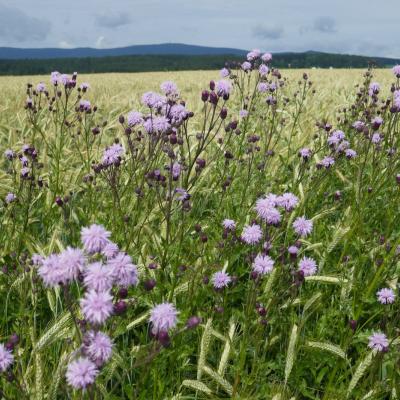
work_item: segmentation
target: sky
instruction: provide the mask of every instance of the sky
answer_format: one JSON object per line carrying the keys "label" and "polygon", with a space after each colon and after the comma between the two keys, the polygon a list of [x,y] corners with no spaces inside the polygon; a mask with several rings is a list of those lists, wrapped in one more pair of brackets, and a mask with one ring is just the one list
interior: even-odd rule
{"label": "sky", "polygon": [[0,46],[31,48],[44,47],[59,47],[63,48],[82,47],[109,48],[139,44],[170,43],[183,43],[219,47],[231,47],[245,49],[259,48],[265,51],[303,51],[310,50],[375,56],[400,57],[400,0],[329,0],[250,0],[246,1],[230,0],[221,1],[217,0],[78,0],[0,0]]}

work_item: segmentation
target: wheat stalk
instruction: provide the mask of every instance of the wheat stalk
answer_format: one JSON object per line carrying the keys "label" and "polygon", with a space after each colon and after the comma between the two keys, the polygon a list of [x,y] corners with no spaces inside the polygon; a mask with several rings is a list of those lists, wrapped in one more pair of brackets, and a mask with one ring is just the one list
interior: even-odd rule
{"label": "wheat stalk", "polygon": [[295,350],[298,334],[298,328],[296,324],[294,324],[292,330],[289,342],[286,360],[285,371],[285,385],[287,382],[289,377],[292,370],[294,364],[295,354]]}
{"label": "wheat stalk", "polygon": [[195,390],[200,391],[209,395],[213,394],[212,393],[211,389],[208,388],[205,384],[200,381],[196,380],[185,380],[182,382],[182,386],[188,387]]}
{"label": "wheat stalk", "polygon": [[230,352],[234,334],[235,333],[236,325],[234,321],[231,321],[230,326],[230,328],[228,334],[228,338],[226,341],[223,352],[221,356],[221,357],[218,369],[218,374],[222,376],[224,376]]}
{"label": "wheat stalk", "polygon": [[198,361],[197,376],[197,380],[200,380],[202,375],[203,369],[205,366],[206,358],[211,341],[212,331],[211,327],[212,325],[212,318],[209,318],[205,326],[201,341],[200,348],[200,352]]}
{"label": "wheat stalk", "polygon": [[365,372],[371,364],[375,353],[374,351],[370,351],[363,361],[359,364],[350,382],[347,392],[347,398],[349,397],[353,390],[356,386],[359,380],[361,379]]}

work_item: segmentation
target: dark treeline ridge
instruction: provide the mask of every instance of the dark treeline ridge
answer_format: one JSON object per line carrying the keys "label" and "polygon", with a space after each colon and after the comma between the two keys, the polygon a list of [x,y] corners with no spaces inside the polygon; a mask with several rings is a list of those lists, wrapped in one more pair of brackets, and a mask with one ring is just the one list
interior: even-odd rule
{"label": "dark treeline ridge", "polygon": [[[171,71],[190,70],[208,70],[221,69],[227,62],[241,62],[244,58],[234,55],[134,55],[130,56],[96,57],[73,58],[35,59],[9,60],[0,60],[0,75],[26,75],[47,74],[55,70],[66,72],[77,71],[81,73],[131,72]],[[279,53],[274,55],[273,66],[280,68],[310,68],[314,67],[325,68],[366,68],[370,63],[378,67],[390,67],[400,62],[396,59],[312,52],[304,53]]]}

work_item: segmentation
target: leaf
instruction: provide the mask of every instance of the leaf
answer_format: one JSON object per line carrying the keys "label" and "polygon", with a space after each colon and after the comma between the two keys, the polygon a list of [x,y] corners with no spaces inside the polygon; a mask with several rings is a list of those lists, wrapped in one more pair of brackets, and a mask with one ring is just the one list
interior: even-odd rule
{"label": "leaf", "polygon": [[326,351],[343,359],[346,359],[346,355],[344,351],[339,346],[328,343],[309,341],[305,343],[307,347],[318,349],[324,351]]}
{"label": "leaf", "polygon": [[294,324],[292,330],[289,342],[287,354],[286,358],[285,373],[285,385],[287,382],[289,377],[292,370],[294,364],[295,354],[295,350],[298,334],[298,328],[296,324]]}

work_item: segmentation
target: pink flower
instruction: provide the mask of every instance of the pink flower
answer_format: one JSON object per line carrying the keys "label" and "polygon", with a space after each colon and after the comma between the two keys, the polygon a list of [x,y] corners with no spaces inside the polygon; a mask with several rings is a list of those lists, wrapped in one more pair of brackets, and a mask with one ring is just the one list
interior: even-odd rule
{"label": "pink flower", "polygon": [[113,275],[117,284],[125,287],[133,285],[136,286],[138,283],[138,273],[136,265],[132,263],[131,256],[121,252],[116,256],[108,261],[108,267],[113,271]]}
{"label": "pink flower", "polygon": [[109,360],[112,355],[113,344],[109,336],[102,332],[98,331],[90,331],[85,335],[84,342],[85,343],[84,350],[86,355],[99,367]]}
{"label": "pink flower", "polygon": [[109,318],[113,311],[113,307],[112,298],[111,294],[107,291],[98,292],[91,290],[85,294],[85,295],[80,301],[80,303],[84,317],[90,322],[96,324],[102,324]]}
{"label": "pink flower", "polygon": [[101,262],[95,262],[88,265],[84,272],[84,283],[87,288],[94,291],[101,292],[106,291],[111,289],[114,281],[114,273],[113,269],[108,266],[103,265]]}
{"label": "pink flower", "polygon": [[152,325],[152,330],[153,334],[157,334],[161,332],[166,332],[169,330],[174,328],[177,324],[177,316],[179,313],[173,304],[165,302],[157,305],[153,307],[151,311],[149,320]]}
{"label": "pink flower", "polygon": [[81,230],[81,240],[83,244],[84,250],[90,254],[97,253],[101,252],[106,245],[107,245],[109,241],[110,233],[104,227],[100,225],[93,224],[88,227],[83,227]]}
{"label": "pink flower", "polygon": [[313,227],[313,223],[312,220],[310,220],[306,219],[303,215],[303,217],[298,217],[293,223],[293,227],[295,231],[299,236],[304,237],[308,236],[312,231]]}
{"label": "pink flower", "polygon": [[12,365],[14,361],[14,357],[10,350],[7,350],[3,344],[0,344],[0,372],[3,372],[7,370],[9,366],[11,366]]}
{"label": "pink flower", "polygon": [[39,276],[41,277],[46,287],[55,287],[62,283],[66,282],[66,277],[65,270],[63,269],[59,259],[59,255],[53,254],[44,259],[39,266],[38,271]]}
{"label": "pink flower", "polygon": [[84,389],[89,385],[93,384],[98,373],[96,366],[93,362],[86,358],[81,357],[76,360],[72,362],[68,365],[66,375],[67,381],[69,385],[76,389]]}
{"label": "pink flower", "polygon": [[252,267],[253,271],[257,272],[258,274],[263,275],[270,273],[273,269],[274,265],[274,260],[273,262],[272,258],[267,255],[264,256],[260,254],[258,255],[257,255],[253,263]]}
{"label": "pink flower", "polygon": [[220,272],[216,272],[212,277],[212,281],[214,288],[220,289],[224,287],[227,287],[231,281],[231,278],[226,272],[222,271],[218,271]]}
{"label": "pink flower", "polygon": [[64,277],[66,281],[71,281],[77,279],[79,272],[81,272],[86,263],[86,259],[84,253],[79,249],[72,248],[68,246],[64,251],[60,253],[59,258],[59,262],[61,267],[64,271]]}
{"label": "pink flower", "polygon": [[300,260],[299,265],[299,270],[303,272],[304,274],[304,276],[309,276],[314,275],[317,271],[317,266],[315,260],[311,258],[305,257],[304,257]]}
{"label": "pink flower", "polygon": [[389,288],[383,288],[377,292],[378,301],[382,304],[392,304],[395,300],[396,295],[395,294],[393,290]]}
{"label": "pink flower", "polygon": [[241,237],[244,242],[248,244],[257,244],[261,239],[263,234],[261,229],[259,225],[255,224],[253,225],[248,225],[244,227]]}
{"label": "pink flower", "polygon": [[369,338],[369,342],[368,347],[374,350],[376,350],[380,352],[387,350],[388,346],[389,346],[389,342],[385,334],[384,334],[380,332],[374,332]]}

